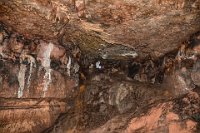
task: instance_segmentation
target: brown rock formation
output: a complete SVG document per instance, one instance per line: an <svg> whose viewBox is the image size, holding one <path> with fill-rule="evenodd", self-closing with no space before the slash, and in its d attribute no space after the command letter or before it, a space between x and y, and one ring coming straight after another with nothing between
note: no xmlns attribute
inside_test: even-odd
<svg viewBox="0 0 200 133"><path fill-rule="evenodd" d="M59 99L10 99L5 99L1 98L0 103L1 101L0 120L0 130L2 133L11 132L9 133L24 132L41 132L46 128L47 128L52 125L57 118L58 118L59 114L63 113L67 111L69 105L66 104L66 101Z"/></svg>
<svg viewBox="0 0 200 133"><path fill-rule="evenodd" d="M107 43L124 45L135 49L142 58L149 54L152 56L159 57L170 51L175 49L179 46L180 42L185 40L186 38L200 29L199 24L200 13L199 12L200 4L199 0L190 1L178 0L164 0L142 1L127 0L123 1L116 0L106 1L108 0L99 1L93 0L89 1L83 0L70 0L72 1L56 0L51 1L43 0L44 1L36 0L15 0L7 1L3 0L0 4L0 20L9 25L14 29L28 37L42 37L46 39L56 39L62 37L63 35L77 42L83 50L87 50L85 45L89 45L90 52L92 51L92 47L101 48L101 44L107 45ZM92 41L99 40L94 43L93 47L88 40L92 34ZM80 37L84 35L84 39Z"/></svg>
<svg viewBox="0 0 200 133"><path fill-rule="evenodd" d="M199 132L198 131L198 124L193 120L190 119L193 117L198 117L199 111L199 97L197 93L189 93L186 97L179 101L173 102L168 102L160 104L151 108L146 112L139 115L141 116L137 117L134 117L130 118L131 115L118 116L109 121L101 127L91 131L92 133L105 132L124 132L128 133L139 132L160 132L179 133L177 132L186 133L191 133L195 131ZM182 105L181 107L179 102L182 102L187 99L188 103ZM190 112L190 114L185 114L186 110ZM194 99L195 103L192 103ZM189 106L193 106L190 109ZM194 104L196 105L193 109Z"/></svg>
<svg viewBox="0 0 200 133"><path fill-rule="evenodd" d="M63 47L54 43L50 42L33 40L29 40L25 38L21 35L16 33L10 32L5 29L6 27L1 24L0 26L2 35L2 41L0 45L0 124L0 132L41 132L45 129L49 127L54 123L61 113L65 113L69 109L72 107L75 97L77 94L77 89L79 80L78 77L78 71L79 67L74 58L72 54ZM71 105L66 103L71 102Z"/></svg>
<svg viewBox="0 0 200 133"><path fill-rule="evenodd" d="M0 132L5 133L9 132L14 133L32 132L36 133L43 132L90 132L94 133L125 132L130 133L139 132L164 132L175 133L181 132L186 133L199 132L200 117L199 80L200 32L200 0L107 0L0 0Z"/></svg>

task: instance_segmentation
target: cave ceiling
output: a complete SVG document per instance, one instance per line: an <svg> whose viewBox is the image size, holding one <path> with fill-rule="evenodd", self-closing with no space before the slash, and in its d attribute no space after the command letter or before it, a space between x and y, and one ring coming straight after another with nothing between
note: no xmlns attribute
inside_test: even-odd
<svg viewBox="0 0 200 133"><path fill-rule="evenodd" d="M11 27L14 30L28 38L42 38L54 42L58 41L64 45L66 45L70 42L79 45L82 51L86 53L92 53L102 57L103 58L110 58L109 54L115 56L117 50L122 56L127 55L133 57L139 56L139 57L143 58L149 55L152 57L159 57L179 47L183 41L187 40L189 36L200 30L200 0L150 0L152 1L146 0L8 0L0 0L0 21Z"/></svg>

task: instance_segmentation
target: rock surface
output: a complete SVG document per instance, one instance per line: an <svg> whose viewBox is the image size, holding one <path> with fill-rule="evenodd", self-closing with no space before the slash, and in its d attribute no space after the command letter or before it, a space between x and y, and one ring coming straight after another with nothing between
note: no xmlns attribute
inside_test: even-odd
<svg viewBox="0 0 200 133"><path fill-rule="evenodd" d="M9 132L15 133L18 132L41 132L52 125L56 121L60 114L68 111L73 105L73 101L77 94L77 90L79 81L78 74L78 65L71 52L62 47L51 42L47 42L43 40L38 41L36 40L30 40L21 35L17 33L8 31L4 25L0 24L0 33L2 33L2 41L0 45L0 124L0 132L4 133Z"/></svg>
<svg viewBox="0 0 200 133"><path fill-rule="evenodd" d="M158 105L152 107L144 113L141 113L138 117L134 117L134 113L132 118L131 119L131 114L127 115L118 116L109 121L99 128L96 129L91 131L92 133L105 132L124 132L128 133L137 132L164 132L173 133L180 132L182 133L197 132L199 131L198 127L198 123L192 118L194 117L198 118L199 121L199 116L195 116L198 114L199 110L199 97L197 93L191 92L184 98L179 101L173 102L165 102ZM195 101L195 111L194 111L187 115L183 112L187 111L191 112L194 108L188 108L189 106L193 106L192 102L193 100ZM182 106L180 106L180 102L183 102L186 101L188 102Z"/></svg>
<svg viewBox="0 0 200 133"><path fill-rule="evenodd" d="M116 132L118 133L123 132L127 133L138 132L140 133L145 132L158 132L177 133L175 132L188 133L199 132L199 103L199 95L195 92L190 92L189 94L177 100L163 101L155 103L145 106L145 105L140 108L136 110L132 110L129 112L121 114L118 112L109 112L109 116L113 115L109 120L103 122L102 115L101 116L97 110L95 113L88 114L84 114L85 118L87 115L86 121L81 121L80 118L74 117L78 115L69 114L64 116L60 121L61 123L55 125L52 129L47 131L48 132L84 132L82 133L88 132L93 133L106 132L111 133ZM96 125L98 124L99 126L92 126L86 125L90 123L90 124L94 123ZM97 123L100 121L104 123ZM112 113L116 113L114 116ZM93 118L92 115L96 115Z"/></svg>
<svg viewBox="0 0 200 133"><path fill-rule="evenodd" d="M145 132L182 133L199 132L200 116L199 80L200 34L200 0L122 0L19 0L0 0L0 132L22 133L26 132L41 133L39 132L49 133L82 132L101 133L123 132L128 133L137 132L141 133Z"/></svg>
<svg viewBox="0 0 200 133"><path fill-rule="evenodd" d="M95 0L72 0L68 1L62 0L55 0L51 1L43 0L12 0L10 1L2 0L0 4L0 20L13 27L13 29L29 37L42 37L46 39L55 39L59 38L62 40L63 36L72 42L80 44L81 50L90 51L101 49L103 45L107 46L109 44L113 45L118 44L126 46L135 49L139 56L143 58L150 54L153 57L159 57L177 48L182 41L192 34L200 30L199 24L200 12L200 1L198 0L189 1L179 0L178 1L172 0L160 0L146 1L138 0L140 1L128 0L123 1L117 0L105 0L101 1Z"/></svg>
<svg viewBox="0 0 200 133"><path fill-rule="evenodd" d="M11 99L1 98L0 100L1 104L0 113L0 131L3 133L10 132L8 133L13 133L20 132L18 133L27 132L41 132L53 124L61 113L63 113L67 111L69 107L69 105L67 105L65 100L59 99L14 99L16 98Z"/></svg>

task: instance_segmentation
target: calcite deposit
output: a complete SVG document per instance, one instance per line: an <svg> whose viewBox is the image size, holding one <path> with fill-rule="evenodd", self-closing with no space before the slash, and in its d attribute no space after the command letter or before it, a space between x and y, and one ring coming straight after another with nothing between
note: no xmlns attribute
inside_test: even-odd
<svg viewBox="0 0 200 133"><path fill-rule="evenodd" d="M78 70L74 71L74 64L78 65L73 56L64 48L51 42L49 42L42 40L30 40L25 38L21 35L17 33L8 31L5 25L1 24L2 41L0 47L1 51L0 64L0 102L1 106L0 113L1 132L42 132L44 129L49 127L53 124L60 114L65 112L73 106L66 103L72 101L76 95L76 91L78 87L79 81L78 74ZM69 62L73 64L68 67L65 65ZM74 73L70 75L68 73L72 71Z"/></svg>

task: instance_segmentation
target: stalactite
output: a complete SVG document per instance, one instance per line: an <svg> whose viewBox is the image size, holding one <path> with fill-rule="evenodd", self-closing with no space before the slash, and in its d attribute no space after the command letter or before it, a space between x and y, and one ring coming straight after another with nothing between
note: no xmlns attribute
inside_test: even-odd
<svg viewBox="0 0 200 133"><path fill-rule="evenodd" d="M26 62L27 60L30 65L29 68L28 78L27 83L24 83L27 85L28 93L29 91L29 90L31 79L33 67L36 67L36 62L35 58L30 55L27 55L26 51L22 51L22 52L20 56L20 62L22 62L26 60Z"/></svg>
<svg viewBox="0 0 200 133"><path fill-rule="evenodd" d="M70 75L71 63L71 58L70 56L68 61L67 68L67 72L70 77Z"/></svg>
<svg viewBox="0 0 200 133"><path fill-rule="evenodd" d="M50 56L53 49L53 44L51 43L49 43L46 50L45 50L43 54L43 58L42 63L41 61L43 68L44 66L45 71L44 80L44 86L43 90L44 92L43 96L45 97L46 96L46 92L48 89L48 87L51 82L51 69L50 65L51 61Z"/></svg>
<svg viewBox="0 0 200 133"><path fill-rule="evenodd" d="M31 87L30 86L31 79L33 67L36 67L35 57L34 59L32 56L28 56L28 60L30 64L29 73L27 84L27 88Z"/></svg>
<svg viewBox="0 0 200 133"><path fill-rule="evenodd" d="M21 63L20 65L20 69L18 75L19 88L18 89L18 98L21 98L23 95L23 91L25 87L25 75L27 68L27 66Z"/></svg>

